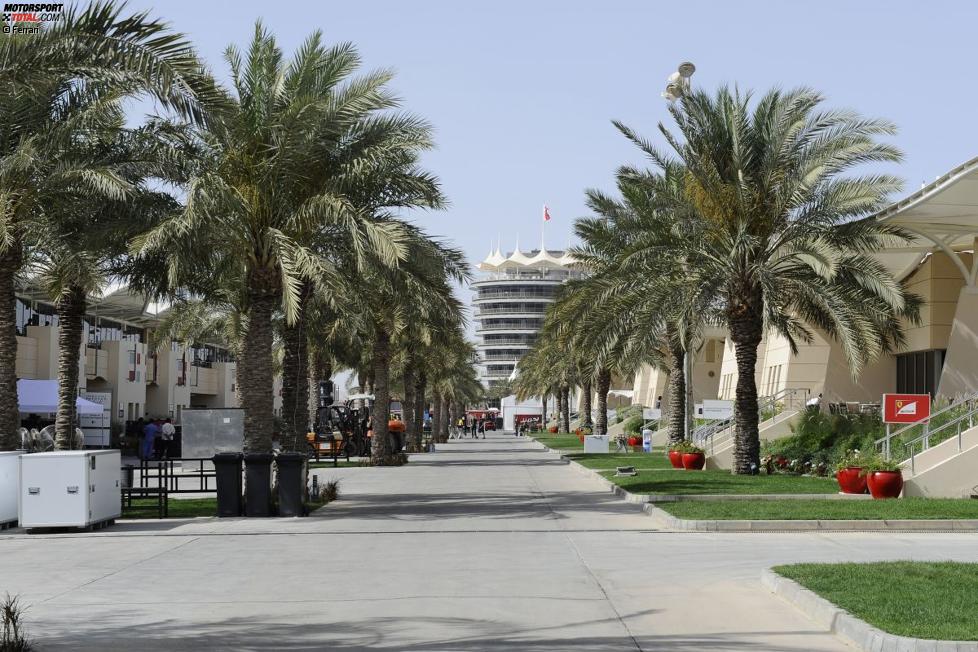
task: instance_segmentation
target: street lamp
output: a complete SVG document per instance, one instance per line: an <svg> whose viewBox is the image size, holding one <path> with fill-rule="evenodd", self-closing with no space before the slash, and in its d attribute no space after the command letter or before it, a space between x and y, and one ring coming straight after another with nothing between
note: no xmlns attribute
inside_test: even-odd
<svg viewBox="0 0 978 652"><path fill-rule="evenodd" d="M690 88L690 79L696 69L694 64L688 61L680 64L675 72L668 76L665 89L661 96L672 103L681 98Z"/></svg>
<svg viewBox="0 0 978 652"><path fill-rule="evenodd" d="M693 362L692 342L688 341L684 343L684 374L685 396L684 435L686 440L690 441L694 430L694 416L693 394L692 390ZM669 75L665 89L661 96L670 102L674 102L682 97L691 89L690 79L696 69L695 65L691 62L686 61L679 64L676 71Z"/></svg>

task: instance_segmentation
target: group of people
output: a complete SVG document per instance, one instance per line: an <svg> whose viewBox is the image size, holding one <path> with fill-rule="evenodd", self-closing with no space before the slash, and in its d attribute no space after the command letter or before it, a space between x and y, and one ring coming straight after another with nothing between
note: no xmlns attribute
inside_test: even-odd
<svg viewBox="0 0 978 652"><path fill-rule="evenodd" d="M142 437L139 449L139 456L141 460L164 459L169 457L171 447L176 431L175 427L172 423L170 418L145 420L141 416L135 423L134 430L136 435Z"/></svg>
<svg viewBox="0 0 978 652"><path fill-rule="evenodd" d="M462 431L466 435L471 435L473 439L478 437L481 432L483 440L485 437L485 423L480 420L474 420L470 421L464 418L460 417L456 423L457 428Z"/></svg>

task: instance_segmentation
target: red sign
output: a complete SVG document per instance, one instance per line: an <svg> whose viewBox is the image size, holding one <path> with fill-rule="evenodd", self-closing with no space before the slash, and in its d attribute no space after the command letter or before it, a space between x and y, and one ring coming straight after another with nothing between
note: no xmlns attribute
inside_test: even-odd
<svg viewBox="0 0 978 652"><path fill-rule="evenodd" d="M919 422L930 418L931 398L929 394L883 394L883 422L888 423L899 423L903 424Z"/></svg>
<svg viewBox="0 0 978 652"><path fill-rule="evenodd" d="M516 414L514 419L516 424L527 423L533 423L540 424L542 421L542 416L538 414Z"/></svg>

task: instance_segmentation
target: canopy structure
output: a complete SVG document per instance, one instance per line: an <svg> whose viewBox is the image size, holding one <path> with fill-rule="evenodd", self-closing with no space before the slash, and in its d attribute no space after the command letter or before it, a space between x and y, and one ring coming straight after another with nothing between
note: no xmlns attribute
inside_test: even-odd
<svg viewBox="0 0 978 652"><path fill-rule="evenodd" d="M37 380L19 379L17 383L19 413L50 413L57 412L58 406L58 392L59 384L57 380ZM103 409L101 405L77 396L76 401L76 406L78 414L102 414Z"/></svg>
<svg viewBox="0 0 978 652"><path fill-rule="evenodd" d="M871 218L900 226L917 237L910 243L896 243L893 247L878 253L879 257L899 279L906 277L934 251L943 251L954 262L970 287L978 284L978 264L972 263L970 270L958 254L973 251L978 230L978 158L974 158L939 177L933 182L876 214Z"/></svg>

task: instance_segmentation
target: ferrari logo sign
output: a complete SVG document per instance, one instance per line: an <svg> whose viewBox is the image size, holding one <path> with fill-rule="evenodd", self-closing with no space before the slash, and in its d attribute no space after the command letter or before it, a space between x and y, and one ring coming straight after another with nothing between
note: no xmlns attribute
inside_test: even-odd
<svg viewBox="0 0 978 652"><path fill-rule="evenodd" d="M929 394L883 394L883 422L888 423L898 423L903 424L920 422L929 418L930 414L930 404L931 398Z"/></svg>

